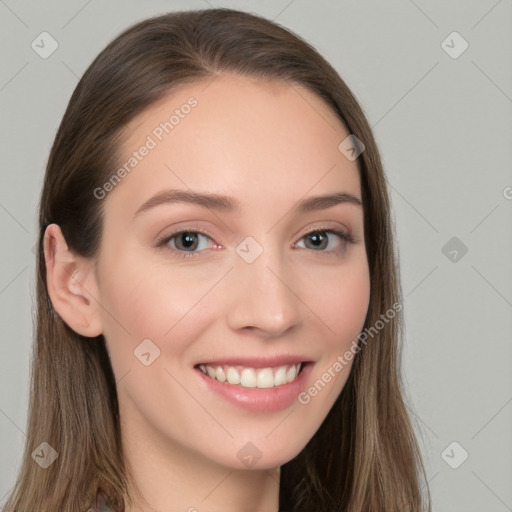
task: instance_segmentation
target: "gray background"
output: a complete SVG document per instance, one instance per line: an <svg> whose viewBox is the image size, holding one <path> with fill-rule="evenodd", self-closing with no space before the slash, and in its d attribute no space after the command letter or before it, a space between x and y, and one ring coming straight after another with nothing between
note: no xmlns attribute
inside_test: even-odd
<svg viewBox="0 0 512 512"><path fill-rule="evenodd" d="M3 48L0 81L1 126L0 247L0 506L13 484L24 443L34 296L36 213L45 165L53 138L72 91L90 62L119 32L135 21L170 10L229 7L255 12L284 25L308 40L334 65L362 103L380 147L390 185L399 246L406 325L404 372L417 432L425 455L435 512L503 512L512 510L512 376L511 372L512 292L511 284L512 134L512 86L511 31L512 4L511 0L453 1L287 1L116 1L20 2L0 0L0 39ZM30 46L44 30L58 42L58 49L44 60ZM463 41L448 35L456 30L470 46L457 58L450 57L462 49Z"/></svg>

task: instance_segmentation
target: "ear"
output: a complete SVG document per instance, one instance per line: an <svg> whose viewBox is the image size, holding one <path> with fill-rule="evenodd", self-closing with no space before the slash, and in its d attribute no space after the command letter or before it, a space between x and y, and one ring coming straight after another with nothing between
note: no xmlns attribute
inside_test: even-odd
<svg viewBox="0 0 512 512"><path fill-rule="evenodd" d="M93 261L70 252L60 228L57 224L51 224L45 229L44 242L44 252L46 267L46 279L48 292L54 308L67 325L76 332L87 337L94 337L100 335L103 331L100 312L98 286Z"/></svg>

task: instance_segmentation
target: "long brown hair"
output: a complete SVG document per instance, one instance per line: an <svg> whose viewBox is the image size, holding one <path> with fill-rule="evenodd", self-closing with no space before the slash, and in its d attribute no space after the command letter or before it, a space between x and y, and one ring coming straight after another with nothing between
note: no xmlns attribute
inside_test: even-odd
<svg viewBox="0 0 512 512"><path fill-rule="evenodd" d="M115 509L124 511L125 499L132 504L121 444L116 385L103 335L91 340L76 333L56 314L48 294L43 246L44 229L51 223L59 224L69 248L78 255L93 258L97 252L102 233L102 201L97 200L93 191L108 181L117 164L123 129L134 117L184 83L207 79L225 71L263 79L277 79L308 88L327 103L349 131L366 145L358 160L364 212L364 228L371 283L371 298L364 329L383 324L369 342L362 342L343 390L316 434L301 452L281 468L279 505L282 512L324 512L431 511L430 498L419 448L405 402L406 391L401 380L401 345L403 338L401 307L384 323L380 316L402 300L387 185L377 146L365 116L352 93L336 71L310 45L286 29L259 16L228 9L209 9L200 11L175 12L144 20L125 30L100 53L82 77L72 95L49 156L40 203L37 267L37 324L31 364L31 386L27 426L27 440L18 478L5 507L5 512L25 512L84 511L90 507L98 487L104 490ZM54 463L44 470L31 455L44 441L59 453Z"/></svg>

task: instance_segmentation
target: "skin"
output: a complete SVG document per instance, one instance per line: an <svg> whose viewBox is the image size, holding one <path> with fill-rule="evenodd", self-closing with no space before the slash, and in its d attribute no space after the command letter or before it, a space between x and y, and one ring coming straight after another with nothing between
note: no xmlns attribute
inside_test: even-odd
<svg viewBox="0 0 512 512"><path fill-rule="evenodd" d="M221 356L246 355L300 354L315 362L307 387L311 386L351 345L363 328L370 297L370 279L364 239L362 206L347 203L304 214L290 214L295 203L305 197L340 191L362 198L356 162L348 160L337 147L350 134L324 101L305 89L282 82L256 80L225 73L212 80L185 85L134 119L127 128L120 161L125 162L160 122L194 95L199 104L104 198L105 218L99 254L91 261L70 253L58 225L50 225L44 235L48 290L54 307L71 328L85 336L104 334L117 382L123 444L128 462L149 505L126 510L267 512L278 510L280 467L299 453L321 425L348 378L352 361L305 406L297 402L283 411L256 414L241 409L207 390L192 367ZM226 194L241 201L242 213L235 214L183 203L161 205L134 217L134 213L149 197L166 188ZM187 253L176 237L164 247L155 247L157 237L186 229L208 229L208 236L197 235L196 255L180 259L171 249ZM333 234L318 250L305 234L314 228L347 230L356 240L350 244ZM249 235L263 247L263 253L249 265L234 249ZM148 367L134 356L135 348L149 337L161 353ZM249 470L236 454L249 441L262 453L261 459Z"/></svg>

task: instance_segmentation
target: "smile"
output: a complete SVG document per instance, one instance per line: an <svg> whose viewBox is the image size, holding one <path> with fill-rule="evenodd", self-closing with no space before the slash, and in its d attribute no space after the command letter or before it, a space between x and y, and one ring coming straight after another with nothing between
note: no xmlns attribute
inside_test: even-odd
<svg viewBox="0 0 512 512"><path fill-rule="evenodd" d="M197 366L205 375L217 381L247 388L256 388L265 389L277 387L293 382L298 376L303 368L304 362L276 367L255 368L239 366L219 365L211 366L207 364L201 364Z"/></svg>

